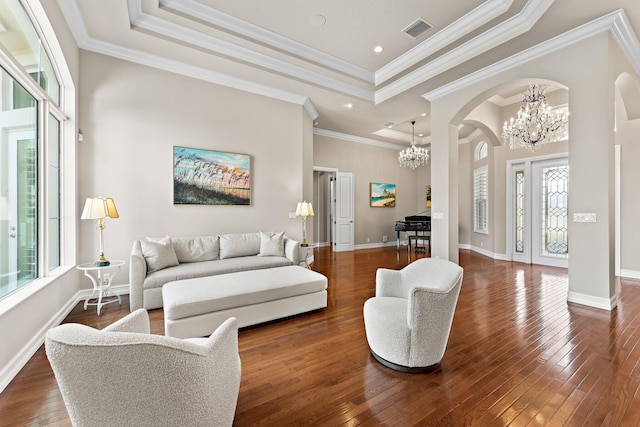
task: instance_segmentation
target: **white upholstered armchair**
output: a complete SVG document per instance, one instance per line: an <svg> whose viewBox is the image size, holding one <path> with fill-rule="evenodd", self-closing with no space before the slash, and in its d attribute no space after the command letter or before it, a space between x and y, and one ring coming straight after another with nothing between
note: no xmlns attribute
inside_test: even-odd
<svg viewBox="0 0 640 427"><path fill-rule="evenodd" d="M199 426L231 426L234 418L241 376L241 366L238 351L238 331L235 318L228 319L208 338L190 339L186 340L150 334L149 319L146 310L139 309L101 331L80 324L63 324L48 331L45 341L46 351L72 422L74 426L176 426L180 425Z"/></svg>
<svg viewBox="0 0 640 427"><path fill-rule="evenodd" d="M422 372L434 370L439 366L447 344L463 276L463 269L455 263L441 259L424 258L415 261L401 270L378 269L376 277L376 295L365 302L364 309L364 317L366 336L373 356L384 365L403 372Z"/></svg>

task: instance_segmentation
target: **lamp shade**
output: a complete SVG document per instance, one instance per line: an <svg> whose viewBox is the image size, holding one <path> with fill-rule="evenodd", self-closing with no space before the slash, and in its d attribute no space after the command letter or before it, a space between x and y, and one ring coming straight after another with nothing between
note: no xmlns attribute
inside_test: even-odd
<svg viewBox="0 0 640 427"><path fill-rule="evenodd" d="M296 212L296 216L300 216L305 217L310 216L314 216L314 212L313 209L312 204L305 201L301 202L298 202Z"/></svg>
<svg viewBox="0 0 640 427"><path fill-rule="evenodd" d="M90 219L113 218L118 218L119 216L114 200L111 198L87 198L84 207L81 217L81 219Z"/></svg>

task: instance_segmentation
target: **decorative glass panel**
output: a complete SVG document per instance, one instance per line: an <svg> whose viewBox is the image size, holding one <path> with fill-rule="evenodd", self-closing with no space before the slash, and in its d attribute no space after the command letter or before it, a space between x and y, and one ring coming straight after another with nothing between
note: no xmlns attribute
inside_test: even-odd
<svg viewBox="0 0 640 427"><path fill-rule="evenodd" d="M543 168L542 177L543 182L542 189L542 253L546 255L554 255L566 257L568 254L568 202L569 180L569 166L558 166L554 167Z"/></svg>
<svg viewBox="0 0 640 427"><path fill-rule="evenodd" d="M524 235L525 213L524 175L524 171L516 171L515 174L515 251L518 253L524 253Z"/></svg>

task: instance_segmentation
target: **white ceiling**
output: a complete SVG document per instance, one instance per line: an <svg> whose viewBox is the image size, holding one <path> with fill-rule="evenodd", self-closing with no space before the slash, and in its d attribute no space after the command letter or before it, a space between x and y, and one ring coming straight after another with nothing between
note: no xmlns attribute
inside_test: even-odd
<svg viewBox="0 0 640 427"><path fill-rule="evenodd" d="M416 120L416 141L428 143L430 106L423 94L440 90L449 83L557 36L568 42L576 39L565 35L580 33L579 27L587 23L587 30L601 31L602 26L588 23L606 21L605 15L623 8L632 35L627 42L640 52L635 29L640 29L640 3L636 0L448 0L318 0L314 1L274 0L57 0L81 48L94 51L304 105L316 121L319 132L343 134L369 142L406 143L411 139L411 120ZM415 39L401 32L419 17L434 27ZM508 99L524 88L520 86L498 95ZM309 20L324 17L324 25L313 25ZM378 44L385 49L379 55L372 50ZM392 129L384 128L386 122L395 123ZM467 127L464 137L474 130Z"/></svg>

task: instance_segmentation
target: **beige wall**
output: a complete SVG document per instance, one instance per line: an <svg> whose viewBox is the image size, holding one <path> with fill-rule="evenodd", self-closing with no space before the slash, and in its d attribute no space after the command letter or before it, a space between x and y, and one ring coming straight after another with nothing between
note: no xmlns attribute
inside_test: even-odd
<svg viewBox="0 0 640 427"><path fill-rule="evenodd" d="M128 260L133 240L150 236L183 236L227 233L284 230L288 235L301 240L300 220L289 220L288 214L305 195L312 192L310 149L312 128L301 106L247 93L88 52L82 50L81 123L84 139L79 148L79 200L92 196L114 197L120 214L120 219L109 220L105 232L105 253L108 258ZM174 145L247 154L252 157L252 206L197 206L173 204L172 158ZM98 242L94 224L89 221L80 221L80 262L92 261L96 255ZM117 279L118 283L128 283L126 270Z"/></svg>
<svg viewBox="0 0 640 427"><path fill-rule="evenodd" d="M415 170L399 167L397 150L384 148L315 135L314 140L314 166L338 169L342 172L350 172L354 174L355 246L381 244L384 236L388 236L389 242L395 242L396 236L394 229L395 221L425 210L425 191L430 175L430 164ZM395 183L397 202L395 208L369 207L370 182Z"/></svg>

